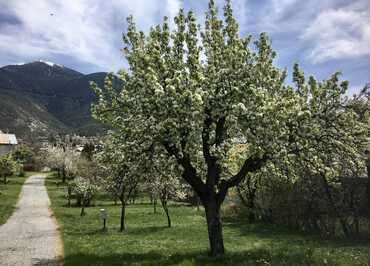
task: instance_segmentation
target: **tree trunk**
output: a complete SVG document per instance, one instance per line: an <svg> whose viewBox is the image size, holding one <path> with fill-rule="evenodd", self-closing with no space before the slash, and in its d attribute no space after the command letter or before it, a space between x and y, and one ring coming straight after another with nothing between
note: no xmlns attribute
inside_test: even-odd
<svg viewBox="0 0 370 266"><path fill-rule="evenodd" d="M67 187L68 191L68 207L71 207L71 201L72 193L72 189L71 185L68 185L68 189Z"/></svg>
<svg viewBox="0 0 370 266"><path fill-rule="evenodd" d="M126 203L122 202L121 209L120 227L120 232L123 232L125 229L125 204Z"/></svg>
<svg viewBox="0 0 370 266"><path fill-rule="evenodd" d="M167 217L168 225L169 228L171 228L171 219L169 213L169 211L167 205L167 201L165 200L161 200L161 203Z"/></svg>
<svg viewBox="0 0 370 266"><path fill-rule="evenodd" d="M197 200L196 198L197 202L196 205L197 203L197 210L199 213L200 209L200 202L201 204L200 199L197 195Z"/></svg>
<svg viewBox="0 0 370 266"><path fill-rule="evenodd" d="M222 230L222 226L220 218L220 208L221 204L218 204L215 199L211 199L204 203L205 210L207 223L209 240L211 249L211 254L213 257L217 256L221 256L225 254L223 239Z"/></svg>
<svg viewBox="0 0 370 266"><path fill-rule="evenodd" d="M83 198L81 202L82 204L80 216L83 217L81 216L85 216L85 199Z"/></svg>
<svg viewBox="0 0 370 266"><path fill-rule="evenodd" d="M66 172L64 166L62 169L62 183L65 183L66 181Z"/></svg>
<svg viewBox="0 0 370 266"><path fill-rule="evenodd" d="M157 200L155 197L153 200L153 209L155 215L157 212L156 210Z"/></svg>

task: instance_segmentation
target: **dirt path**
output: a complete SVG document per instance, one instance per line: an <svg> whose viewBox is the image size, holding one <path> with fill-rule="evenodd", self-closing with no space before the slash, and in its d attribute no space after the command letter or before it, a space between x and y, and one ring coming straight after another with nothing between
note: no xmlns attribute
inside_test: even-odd
<svg viewBox="0 0 370 266"><path fill-rule="evenodd" d="M63 252L62 245L56 222L49 208L50 202L44 183L45 179L45 175L35 175L28 178L22 188L19 200L17 204L17 209L4 225L0 226L0 265L20 265L24 266L31 265L58 265Z"/></svg>

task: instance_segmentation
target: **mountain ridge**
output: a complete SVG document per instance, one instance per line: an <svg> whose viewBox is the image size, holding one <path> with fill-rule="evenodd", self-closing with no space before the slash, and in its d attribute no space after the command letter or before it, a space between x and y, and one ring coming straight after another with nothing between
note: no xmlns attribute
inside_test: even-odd
<svg viewBox="0 0 370 266"><path fill-rule="evenodd" d="M92 119L90 109L91 104L96 97L90 88L90 81L96 82L99 86L103 86L106 72L100 72L87 74L83 74L68 67L47 61L40 60L32 62L4 66L0 68L0 128L17 134L26 139L31 136L44 136L59 133L75 133L85 135L95 135L100 133L105 130L105 127Z"/></svg>

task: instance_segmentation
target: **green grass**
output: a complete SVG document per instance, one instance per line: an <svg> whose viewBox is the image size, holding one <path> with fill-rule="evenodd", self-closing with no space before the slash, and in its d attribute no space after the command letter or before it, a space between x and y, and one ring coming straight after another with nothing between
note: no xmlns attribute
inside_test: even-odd
<svg viewBox="0 0 370 266"><path fill-rule="evenodd" d="M0 184L0 225L5 223L10 216L13 212L16 204L23 184L27 177L28 177L33 174L36 174L33 172L26 172L25 176L23 177L19 177L15 176L11 177L8 178L8 182L7 184L3 184L1 179Z"/></svg>
<svg viewBox="0 0 370 266"><path fill-rule="evenodd" d="M57 186L56 179L48 178L47 183L53 209L61 228L65 252L65 265L169 265L305 265L369 265L370 242L325 241L314 235L304 235L270 225L258 224L248 224L242 220L228 219L224 221L224 237L227 254L224 258L211 259L207 254L208 242L205 220L202 212L197 212L195 208L177 204L171 204L170 210L173 221L173 228L166 228L166 219L160 208L158 214L154 214L151 206L146 202L139 202L134 205L130 205L127 210L127 230L123 233L119 233L119 206L114 206L113 202L101 199L95 202L96 206L87 209L87 214L84 218L79 216L80 208L66 208L65 190L64 186ZM99 219L99 208L106 208L109 214L108 223L108 232L104 233L101 229L102 225Z"/></svg>

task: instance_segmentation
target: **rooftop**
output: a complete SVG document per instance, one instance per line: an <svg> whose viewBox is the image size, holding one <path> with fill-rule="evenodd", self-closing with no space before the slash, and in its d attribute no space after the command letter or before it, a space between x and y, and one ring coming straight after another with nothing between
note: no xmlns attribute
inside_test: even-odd
<svg viewBox="0 0 370 266"><path fill-rule="evenodd" d="M0 131L0 145L3 144L12 145L16 145L18 144L16 136L13 134L5 134Z"/></svg>

